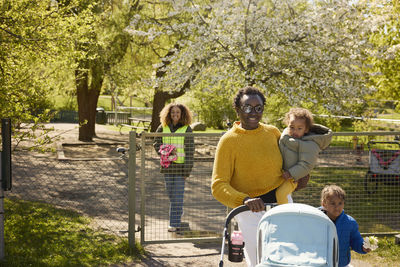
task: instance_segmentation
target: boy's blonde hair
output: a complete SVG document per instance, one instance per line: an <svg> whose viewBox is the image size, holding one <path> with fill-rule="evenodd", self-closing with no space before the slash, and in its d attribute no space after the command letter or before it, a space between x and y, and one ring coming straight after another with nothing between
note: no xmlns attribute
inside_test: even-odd
<svg viewBox="0 0 400 267"><path fill-rule="evenodd" d="M335 185L327 185L322 189L321 194L321 205L330 197L335 196L339 198L344 201L345 201L346 192L339 186Z"/></svg>
<svg viewBox="0 0 400 267"><path fill-rule="evenodd" d="M289 123L291 114L296 119L303 119L305 120L305 124L307 129L310 129L314 122L313 123L313 118L312 113L308 110L304 108L291 108L285 115L284 122L288 127Z"/></svg>

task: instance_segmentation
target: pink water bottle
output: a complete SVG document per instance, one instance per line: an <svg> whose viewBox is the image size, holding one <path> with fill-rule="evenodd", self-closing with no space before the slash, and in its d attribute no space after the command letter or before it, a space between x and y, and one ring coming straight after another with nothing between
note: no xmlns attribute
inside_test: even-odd
<svg viewBox="0 0 400 267"><path fill-rule="evenodd" d="M241 231L233 231L232 233L231 240L229 240L229 246L228 257L229 261L234 262L241 262L243 259L243 254L244 240Z"/></svg>

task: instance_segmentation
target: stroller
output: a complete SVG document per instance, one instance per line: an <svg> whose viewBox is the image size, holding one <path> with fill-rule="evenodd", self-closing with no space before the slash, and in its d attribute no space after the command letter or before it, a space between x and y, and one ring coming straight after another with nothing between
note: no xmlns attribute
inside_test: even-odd
<svg viewBox="0 0 400 267"><path fill-rule="evenodd" d="M397 146L400 146L400 142L396 141L375 141L373 140L368 142L369 158L369 169L365 176L364 185L366 191L370 194L372 194L376 192L378 188L378 183L382 182L387 185L400 184L400 151ZM392 148L392 149L378 149L374 148L378 143L381 147ZM393 149L393 144L394 145L396 149Z"/></svg>
<svg viewBox="0 0 400 267"><path fill-rule="evenodd" d="M285 204L270 208L263 216L258 225L257 232L257 267L299 266L320 266L333 267L338 266L338 239L334 223L321 211L309 205L297 203ZM227 215L222 245L220 267L223 266L223 258L225 238L229 238L229 233L227 233L227 227L231 219L239 213L248 210L248 206L239 206Z"/></svg>

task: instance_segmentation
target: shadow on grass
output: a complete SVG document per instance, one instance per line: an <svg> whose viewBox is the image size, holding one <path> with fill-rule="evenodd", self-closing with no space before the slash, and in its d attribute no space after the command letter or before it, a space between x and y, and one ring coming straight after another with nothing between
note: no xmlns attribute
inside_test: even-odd
<svg viewBox="0 0 400 267"><path fill-rule="evenodd" d="M93 229L89 226L92 219L80 215L73 211L56 208L48 204L18 200L5 199L5 259L0 262L0 266L96 266L127 262L140 258L143 253L143 250L138 244L134 249L130 249L127 239L98 230Z"/></svg>

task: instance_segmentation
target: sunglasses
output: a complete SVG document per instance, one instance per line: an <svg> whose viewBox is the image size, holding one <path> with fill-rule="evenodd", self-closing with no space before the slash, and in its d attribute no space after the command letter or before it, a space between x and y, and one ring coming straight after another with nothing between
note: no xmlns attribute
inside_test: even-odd
<svg viewBox="0 0 400 267"><path fill-rule="evenodd" d="M252 105L247 105L249 104L241 106L241 110L245 113L248 114L252 113L253 108L256 113L262 113L264 108L262 105L257 105L253 107Z"/></svg>

